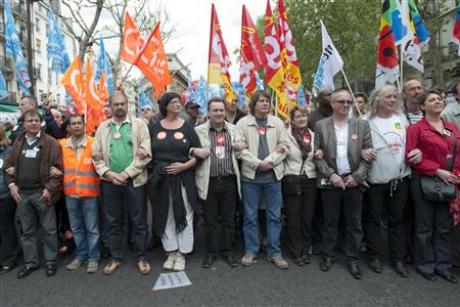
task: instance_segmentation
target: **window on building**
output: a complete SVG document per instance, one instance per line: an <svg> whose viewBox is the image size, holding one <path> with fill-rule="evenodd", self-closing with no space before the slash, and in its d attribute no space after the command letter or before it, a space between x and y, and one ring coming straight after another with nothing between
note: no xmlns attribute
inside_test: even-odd
<svg viewBox="0 0 460 307"><path fill-rule="evenodd" d="M42 79L42 73L41 75L42 70L42 66L41 64L37 64L36 71L36 75L37 79L41 81Z"/></svg>
<svg viewBox="0 0 460 307"><path fill-rule="evenodd" d="M35 30L38 32L40 32L40 20L37 18L35 18Z"/></svg>
<svg viewBox="0 0 460 307"><path fill-rule="evenodd" d="M36 50L39 55L41 52L41 40L38 38L36 38Z"/></svg>

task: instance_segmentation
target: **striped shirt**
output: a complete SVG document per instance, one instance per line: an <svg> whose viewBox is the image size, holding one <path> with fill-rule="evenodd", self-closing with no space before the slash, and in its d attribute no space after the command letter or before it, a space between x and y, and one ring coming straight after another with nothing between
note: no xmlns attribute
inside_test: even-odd
<svg viewBox="0 0 460 307"><path fill-rule="evenodd" d="M217 130L212 127L211 126L209 134L211 146L210 167L210 177L222 177L229 176L234 174L233 168L232 157L232 149L231 138L229 133L224 123L223 130Z"/></svg>

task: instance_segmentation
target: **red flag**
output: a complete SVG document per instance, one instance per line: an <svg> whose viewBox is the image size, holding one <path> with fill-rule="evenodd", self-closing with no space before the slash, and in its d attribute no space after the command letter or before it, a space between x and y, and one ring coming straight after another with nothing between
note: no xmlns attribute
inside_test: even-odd
<svg viewBox="0 0 460 307"><path fill-rule="evenodd" d="M285 118L288 118L289 110L285 80L285 66L282 62L282 58L280 42L280 34L275 26L272 12L269 0L267 0L266 14L265 19L265 39L264 48L267 59L267 63L265 73L265 83L275 91L278 100L276 105L278 114Z"/></svg>
<svg viewBox="0 0 460 307"><path fill-rule="evenodd" d="M453 33L453 42L458 45L458 54L460 57L460 1L457 1L456 16L455 14Z"/></svg>
<svg viewBox="0 0 460 307"><path fill-rule="evenodd" d="M288 22L287 13L284 4L283 0L278 0L278 13L279 11L278 21L277 25L278 25L280 33L280 43L282 59L282 62L285 62L285 70L286 74L285 79L288 90L288 97L290 101L294 106L296 103L296 95L297 91L302 84L302 80L300 71L300 67L296 53L295 49L293 36Z"/></svg>
<svg viewBox="0 0 460 307"><path fill-rule="evenodd" d="M267 62L267 59L262 45L253 22L244 4L243 6L242 13L241 47L240 50L241 57L240 62L240 81L244 86L246 91L246 95L249 96L257 90L257 86L255 72L265 66Z"/></svg>
<svg viewBox="0 0 460 307"><path fill-rule="evenodd" d="M224 84L224 99L229 103L233 103L234 96L236 95L231 84L231 80L229 70L231 64L229 56L224 42L222 33L214 4L212 4L211 22L210 31L210 39L208 63L208 83Z"/></svg>

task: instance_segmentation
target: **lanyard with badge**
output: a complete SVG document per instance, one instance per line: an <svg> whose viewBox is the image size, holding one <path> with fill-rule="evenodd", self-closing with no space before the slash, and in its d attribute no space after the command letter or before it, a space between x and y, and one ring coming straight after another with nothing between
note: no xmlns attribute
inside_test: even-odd
<svg viewBox="0 0 460 307"><path fill-rule="evenodd" d="M36 146L31 149L29 149L25 150L24 154L25 158L30 158L34 159L37 158L37 155L40 149Z"/></svg>

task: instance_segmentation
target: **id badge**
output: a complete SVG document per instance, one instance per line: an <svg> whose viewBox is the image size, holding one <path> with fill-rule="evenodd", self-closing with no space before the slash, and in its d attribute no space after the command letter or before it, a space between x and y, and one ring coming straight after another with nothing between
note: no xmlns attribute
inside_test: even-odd
<svg viewBox="0 0 460 307"><path fill-rule="evenodd" d="M29 149L27 150L26 150L25 154L25 158L33 158L33 159L37 157L37 150L35 149Z"/></svg>
<svg viewBox="0 0 460 307"><path fill-rule="evenodd" d="M215 154L218 159L224 159L225 157L225 146L216 146L215 150Z"/></svg>

